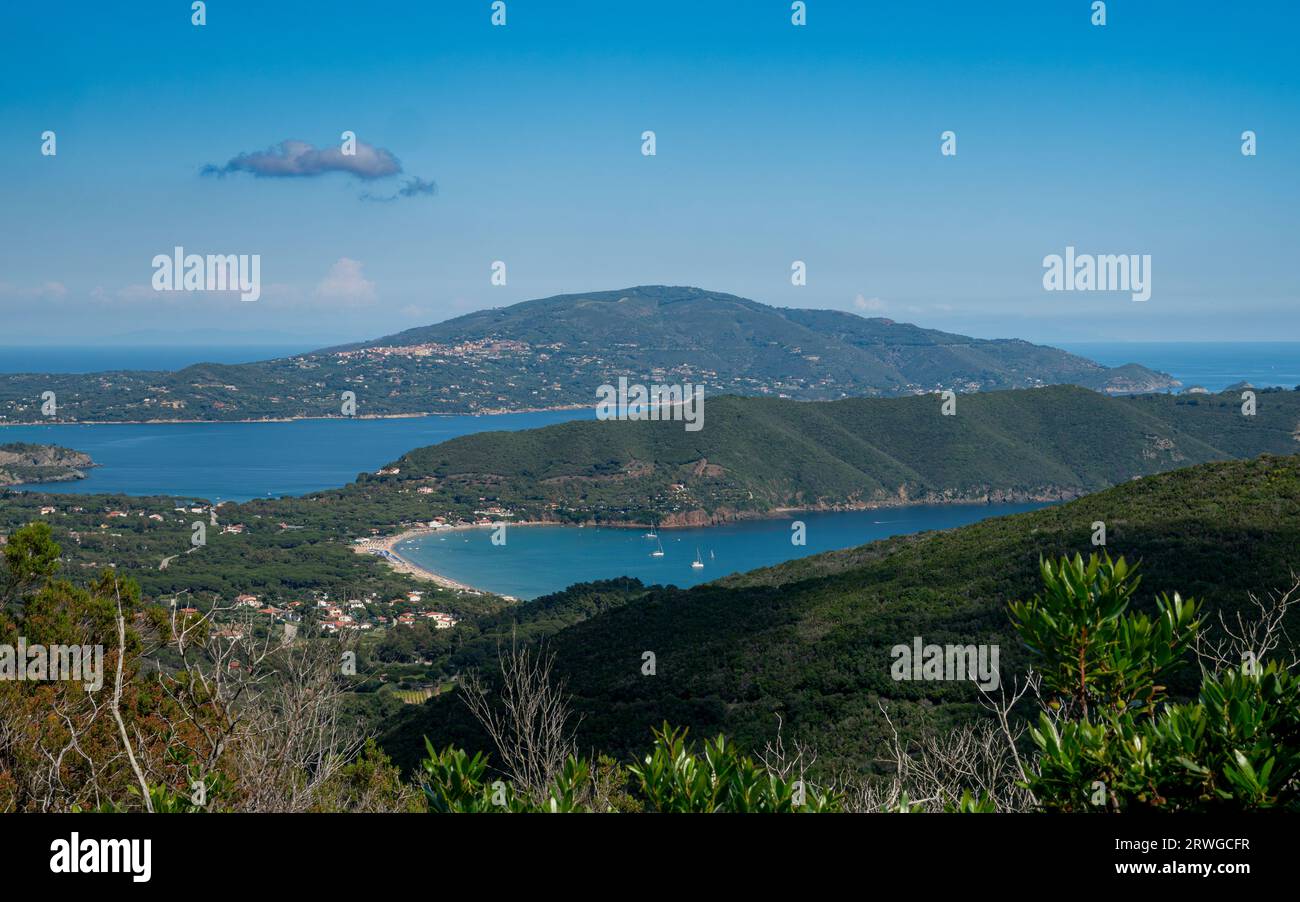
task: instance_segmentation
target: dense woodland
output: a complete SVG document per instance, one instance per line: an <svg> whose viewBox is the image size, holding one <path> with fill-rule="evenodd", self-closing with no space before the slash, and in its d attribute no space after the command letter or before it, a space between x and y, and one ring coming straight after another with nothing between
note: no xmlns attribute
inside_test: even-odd
<svg viewBox="0 0 1300 902"><path fill-rule="evenodd" d="M670 525L766 514L777 508L868 507L906 503L1070 498L1136 477L1202 462L1297 450L1296 425L1300 420L1300 391L1258 391L1255 415L1243 416L1241 393L1182 397L1163 395L1113 399L1081 388L1059 386L1034 390L979 393L957 399L954 415L944 416L939 396L890 399L851 399L813 404L773 399L725 397L705 401L705 429L688 433L680 422L571 422L530 431L477 433L415 451L344 489L282 503L304 518L328 508L367 523L386 516L419 519L445 515L471 517L490 504L508 509L515 518L579 522L660 522Z"/></svg>

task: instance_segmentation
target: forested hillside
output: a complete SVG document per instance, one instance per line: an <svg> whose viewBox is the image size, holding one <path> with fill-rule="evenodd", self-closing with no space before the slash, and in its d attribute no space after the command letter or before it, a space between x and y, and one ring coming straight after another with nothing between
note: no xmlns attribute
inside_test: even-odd
<svg viewBox="0 0 1300 902"><path fill-rule="evenodd" d="M567 605L574 624L554 630L547 640L581 717L579 747L629 755L664 720L706 736L722 730L748 748L760 748L783 719L787 741L798 738L814 746L825 769L871 770L891 733L880 707L881 702L904 737L916 737L985 715L969 682L895 682L890 676L890 648L920 635L928 643L998 643L1001 673L1006 685L1028 666L1023 645L1012 638L1007 605L1040 590L1039 558L1100 550L1092 544L1096 521L1106 523L1106 552L1141 564L1140 608L1147 611L1156 593L1176 591L1203 601L1209 614L1246 606L1249 594L1289 588L1300 565L1300 457L1268 457L1193 467L1137 480L1060 506L985 521L955 530L894 539L803 559L683 591L616 584L575 587L549 603ZM424 751L422 737L474 747L484 740L453 694L406 713L383 740L397 761L410 767ZM468 667L492 655L493 641L509 644L508 613L461 663ZM1171 686L1176 693L1191 691L1199 677L1193 668ZM520 625L520 641L540 638L551 631ZM656 675L642 673L645 652L656 655Z"/></svg>
<svg viewBox="0 0 1300 902"><path fill-rule="evenodd" d="M299 517L344 516L369 525L446 516L473 518L487 506L498 506L516 519L691 524L766 514L782 509L870 507L922 502L1067 499L1139 476L1199 463L1263 453L1287 454L1299 450L1300 392L1258 392L1256 414L1244 416L1239 393L1188 398L1161 395L1114 399L1077 387L1059 386L1035 390L980 393L958 397L954 415L944 416L939 396L887 399L854 399L817 403L737 397L705 398L704 429L689 433L680 422L582 421L525 431L481 433L418 449L345 489L282 502L251 502L252 510L291 510Z"/></svg>

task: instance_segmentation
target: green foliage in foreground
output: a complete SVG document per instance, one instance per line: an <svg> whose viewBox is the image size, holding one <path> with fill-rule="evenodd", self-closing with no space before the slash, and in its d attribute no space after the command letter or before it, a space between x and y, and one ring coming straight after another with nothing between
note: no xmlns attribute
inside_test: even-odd
<svg viewBox="0 0 1300 902"><path fill-rule="evenodd" d="M653 731L654 746L640 764L623 768L602 757L596 763L570 756L541 802L520 795L507 781L489 777L487 757L449 746L440 752L425 738L427 754L421 765L420 780L431 812L442 813L561 813L622 811L661 813L824 813L844 810L842 794L805 783L801 779L779 775L752 760L723 735L705 742L700 750L687 740L688 730L665 725ZM946 807L951 812L979 813L992 811L992 804L967 792ZM918 809L904 797L895 811L906 813ZM610 778L621 785L610 793ZM604 768L604 779L593 775Z"/></svg>
<svg viewBox="0 0 1300 902"><path fill-rule="evenodd" d="M686 731L670 729L666 723L655 735L654 748L641 765L629 768L640 794L646 799L647 810L658 812L712 813L717 812L753 813L821 812L838 810L841 804L836 797L792 779L785 779L757 765L723 736L705 742L702 754L697 754L686 744Z"/></svg>
<svg viewBox="0 0 1300 902"><path fill-rule="evenodd" d="M618 770L630 797L621 809L663 813L773 813L840 811L841 801L836 795L769 772L723 736L705 742L701 751L687 741L687 731L664 726L654 732L654 747L641 764ZM430 811L468 813L495 812L584 812L620 810L594 786L592 762L574 757L568 758L543 801L525 799L507 781L489 779L487 759L480 753L472 756L451 746L438 753L426 738L427 757L423 760L421 778Z"/></svg>
<svg viewBox="0 0 1300 902"><path fill-rule="evenodd" d="M1076 555L1038 563L1043 589L1029 601L1009 604L1012 627L1025 645L1040 686L1041 714L1029 733L1037 752L1019 770L1038 808L1059 811L1200 811L1281 808L1300 810L1300 679L1276 661L1261 665L1247 649L1243 667L1204 671L1198 697L1182 703L1169 701L1167 685L1175 671L1189 664L1201 627L1198 601L1165 592L1154 599L1154 614L1130 609L1139 584L1138 567L1106 555ZM770 813L842 811L847 807L843 791L817 787L758 764L723 734L697 748L687 742L687 731L665 725L654 731L654 746L641 762L618 771L634 810L662 813ZM438 753L426 737L421 779L431 812L566 812L615 810L594 786L591 763L571 756L541 798L526 799L504 780L491 780L487 757L450 746ZM954 785L943 810L980 813L995 809L990 799ZM903 791L888 811L919 811Z"/></svg>
<svg viewBox="0 0 1300 902"><path fill-rule="evenodd" d="M1197 703L1169 705L1155 717L1127 711L1106 711L1096 722L1078 721L1055 725L1045 713L1031 735L1042 753L1039 773L1030 780L1030 787L1047 809L1069 811L1094 810L1100 805L1112 810L1204 811L1281 808L1300 811L1300 679L1272 663L1257 674L1233 671L1205 680Z"/></svg>
<svg viewBox="0 0 1300 902"><path fill-rule="evenodd" d="M1010 604L1012 625L1028 648L1048 688L1071 701L1086 720L1090 705L1107 704L1122 711L1138 703L1150 711L1157 695L1164 692L1166 678L1183 663L1198 626L1196 602L1162 594L1155 599L1156 616L1126 611L1141 579L1122 556L1116 561L1093 554L1086 564L1078 552L1073 559L1039 563L1045 590L1029 602Z"/></svg>
<svg viewBox="0 0 1300 902"><path fill-rule="evenodd" d="M1026 784L1045 808L1066 811L1091 809L1192 811L1300 807L1300 681L1275 661L1263 667L1248 654L1242 668L1206 673L1195 702L1162 705L1167 676L1185 660L1200 628L1196 602L1175 595L1156 598L1156 616L1126 610L1140 580L1124 560L1094 555L1086 563L1078 556L1040 564L1045 590L1029 602L1011 604L1013 626L1028 645L1047 694L1048 707L1030 733L1042 757Z"/></svg>
<svg viewBox="0 0 1300 902"><path fill-rule="evenodd" d="M1090 553L1094 521L1107 523L1107 550L1141 566L1142 581L1127 610L1160 620L1156 598L1196 598L1212 639L1219 617L1251 616L1250 597L1289 587L1300 558L1300 456L1262 458L1205 465L1136 480L1062 505L924 535L899 536L850 549L814 555L687 589L612 583L572 587L543 609L524 604L505 611L451 653L453 667L481 672L495 665L495 648L510 639L513 622L528 642L544 640L556 656L556 674L571 692L579 746L629 761L639 760L651 730L663 721L691 727L693 736L725 735L749 752L772 740L779 715L786 739L817 749L815 780L887 774L894 728L904 743L950 732L988 716L971 681L894 681L889 673L891 647L919 635L927 642L999 644L1004 686L1029 668L1044 669L1012 627L1007 605L1045 591L1040 561ZM396 711L379 740L403 772L412 773L425 752L422 736L472 751L492 748L454 692ZM1169 701L1193 702L1202 688L1197 667L1182 665L1159 680ZM640 670L646 649L657 654L657 675L648 679ZM1294 606L1285 623L1292 636L1300 635L1300 606ZM1026 701L1015 713L1037 720Z"/></svg>
<svg viewBox="0 0 1300 902"><path fill-rule="evenodd" d="M487 772L488 762L482 752L471 756L462 750L449 747L441 752L436 752L426 739L428 756L423 763L422 785L428 802L428 810L435 813L546 812L568 813L595 809L580 802L590 782L590 765L584 760L569 758L551 788L549 798L543 804L535 804L517 793L507 781L489 779Z"/></svg>

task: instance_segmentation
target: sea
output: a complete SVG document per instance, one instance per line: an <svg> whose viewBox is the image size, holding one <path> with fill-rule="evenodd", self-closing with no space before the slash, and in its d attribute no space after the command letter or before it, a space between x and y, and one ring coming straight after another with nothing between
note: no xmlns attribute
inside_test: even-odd
<svg viewBox="0 0 1300 902"><path fill-rule="evenodd" d="M317 348L307 345L275 345L201 346L133 345L103 346L0 346L0 373L83 373L119 370L177 370L199 363L234 364L276 359L310 351Z"/></svg>
<svg viewBox="0 0 1300 902"><path fill-rule="evenodd" d="M89 454L98 466L86 471L87 479L32 487L40 491L62 493L119 493L129 495L164 495L217 502L300 495L348 484L363 472L372 472L414 449L478 431L531 429L578 418L594 418L594 409L473 416L435 416L382 419L329 419L244 423L74 424L0 426L0 442L30 442L61 445Z"/></svg>
<svg viewBox="0 0 1300 902"><path fill-rule="evenodd" d="M1259 388L1276 387L1294 388L1300 385L1300 342L1271 341L1267 342L1108 342L1056 343L1058 347L1108 366L1138 363L1154 370L1171 374L1183 383L1183 388L1199 386L1215 393L1244 380Z"/></svg>

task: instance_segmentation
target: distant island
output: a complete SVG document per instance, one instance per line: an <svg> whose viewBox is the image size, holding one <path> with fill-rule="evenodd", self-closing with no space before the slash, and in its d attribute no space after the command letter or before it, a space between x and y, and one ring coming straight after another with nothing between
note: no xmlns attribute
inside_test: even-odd
<svg viewBox="0 0 1300 902"><path fill-rule="evenodd" d="M86 478L84 470L96 466L91 458L86 454L59 446L28 443L0 444L0 486L74 481Z"/></svg>
<svg viewBox="0 0 1300 902"><path fill-rule="evenodd" d="M557 296L475 313L382 338L269 361L231 365L203 363L174 372L124 371L83 374L0 374L0 423L246 421L354 416L365 417L492 413L593 405L597 386L626 375L649 382L701 384L710 396L729 394L811 400L919 395L947 389L962 393L1069 383L1113 395L1163 391L1179 387L1179 381L1135 363L1110 368L1062 350L1013 339L983 340L835 310L776 308L736 296L686 287L643 286L621 290ZM356 410L344 414L344 392L354 393ZM47 391L55 394L52 414L41 410Z"/></svg>

